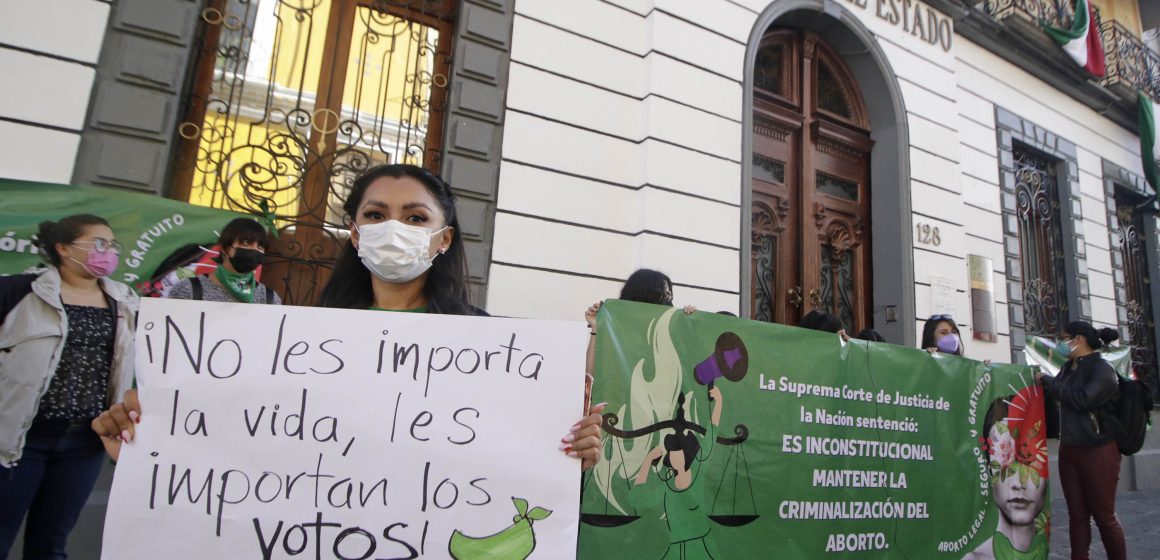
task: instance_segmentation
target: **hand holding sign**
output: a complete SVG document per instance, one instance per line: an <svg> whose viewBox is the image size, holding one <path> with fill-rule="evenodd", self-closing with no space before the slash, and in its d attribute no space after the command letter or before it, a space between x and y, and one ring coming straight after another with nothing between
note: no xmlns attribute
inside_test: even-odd
<svg viewBox="0 0 1160 560"><path fill-rule="evenodd" d="M135 434L136 424L140 422L141 416L141 409L136 389L131 389L124 394L122 402L117 403L92 421L91 428L100 436L106 451L115 463L118 460L122 444L131 442Z"/></svg>
<svg viewBox="0 0 1160 560"><path fill-rule="evenodd" d="M453 551L466 560L481 543L511 547L513 558L525 558L527 541L554 552L575 549L578 462L553 447L553 430L572 422L582 397L581 342L586 338L578 323L422 315L158 300L143 303L137 345L140 400L151 413L138 425L140 405L132 396L93 423L114 454L120 454L105 532L104 558L282 558L308 554L317 558L442 557ZM589 465L598 458L600 406L572 428L569 454ZM512 518L512 496L537 505L521 510L508 528L495 520Z"/></svg>

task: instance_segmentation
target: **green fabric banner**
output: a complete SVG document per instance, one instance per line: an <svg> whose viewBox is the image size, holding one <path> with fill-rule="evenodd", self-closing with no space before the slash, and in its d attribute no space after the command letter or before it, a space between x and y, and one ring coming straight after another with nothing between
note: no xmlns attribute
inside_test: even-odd
<svg viewBox="0 0 1160 560"><path fill-rule="evenodd" d="M1032 366L1038 366L1043 372L1053 376L1057 375L1067 360L1054 352L1054 350L1058 341L1038 336L1027 335L1024 350L1024 354L1028 364ZM1101 348L1101 357L1111 365L1121 377L1132 377L1131 370L1131 346L1112 346Z"/></svg>
<svg viewBox="0 0 1160 560"><path fill-rule="evenodd" d="M244 214L197 206L152 195L104 188L37 183L0 179L0 274L17 274L42 262L32 241L39 223L45 220L56 220L72 214L89 213L105 218L119 241L125 246L120 263L112 278L135 287L148 278L162 261L178 248L190 243L212 244L216 242L217 232L231 220Z"/></svg>
<svg viewBox="0 0 1160 560"><path fill-rule="evenodd" d="M584 477L580 553L583 559L884 558L1046 558L1050 503L1042 393L1027 366L994 365L887 344L839 340L837 335L704 313L687 316L679 309L609 300L599 313L593 402L606 402L604 460Z"/></svg>

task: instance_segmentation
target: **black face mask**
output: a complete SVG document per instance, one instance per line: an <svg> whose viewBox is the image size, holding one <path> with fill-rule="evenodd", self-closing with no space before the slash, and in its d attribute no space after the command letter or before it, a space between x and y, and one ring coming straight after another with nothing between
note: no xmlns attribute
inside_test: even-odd
<svg viewBox="0 0 1160 560"><path fill-rule="evenodd" d="M234 249L234 255L230 258L230 262L236 271L243 274L251 272L263 263L264 259L264 253L258 250L238 247Z"/></svg>

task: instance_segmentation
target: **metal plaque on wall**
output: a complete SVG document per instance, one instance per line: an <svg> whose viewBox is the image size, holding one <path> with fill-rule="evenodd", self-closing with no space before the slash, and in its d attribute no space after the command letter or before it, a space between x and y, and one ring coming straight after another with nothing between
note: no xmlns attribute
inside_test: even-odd
<svg viewBox="0 0 1160 560"><path fill-rule="evenodd" d="M997 339L994 310L994 287L993 264L990 258L977 255L968 255L971 304L973 331L973 339L996 343Z"/></svg>

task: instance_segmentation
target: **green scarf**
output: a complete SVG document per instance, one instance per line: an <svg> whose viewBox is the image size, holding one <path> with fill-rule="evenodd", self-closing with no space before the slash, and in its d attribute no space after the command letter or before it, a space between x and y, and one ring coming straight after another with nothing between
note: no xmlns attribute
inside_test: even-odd
<svg viewBox="0 0 1160 560"><path fill-rule="evenodd" d="M1046 560L1048 555L1047 541L1044 534L1040 532L1035 535L1027 551L1023 552L1016 550L1004 534L996 532L993 538L993 552L996 560Z"/></svg>
<svg viewBox="0 0 1160 560"><path fill-rule="evenodd" d="M256 282L253 271L246 273L231 272L223 265L219 265L215 271L215 277L226 290L237 300L244 303L253 303L254 293Z"/></svg>

